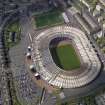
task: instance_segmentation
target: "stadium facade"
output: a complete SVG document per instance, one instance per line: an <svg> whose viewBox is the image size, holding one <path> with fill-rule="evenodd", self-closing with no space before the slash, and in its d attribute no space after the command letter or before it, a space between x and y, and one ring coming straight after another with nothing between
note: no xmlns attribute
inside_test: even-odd
<svg viewBox="0 0 105 105"><path fill-rule="evenodd" d="M67 26L56 26L58 27L53 27L46 30L42 32L36 37L34 37L33 42L33 48L32 55L32 59L35 65L37 72L41 75L42 79L46 81L50 84L61 88L75 88L80 87L86 85L94 80L98 75L100 71L101 65L100 61L94 49L84 32L76 28ZM81 66L79 69L81 70L75 70L71 72L67 71L64 70L56 65L52 57L51 53L49 49L50 44L53 39L56 39L56 41L69 40L75 48L76 52L79 56L79 58L81 61Z"/></svg>

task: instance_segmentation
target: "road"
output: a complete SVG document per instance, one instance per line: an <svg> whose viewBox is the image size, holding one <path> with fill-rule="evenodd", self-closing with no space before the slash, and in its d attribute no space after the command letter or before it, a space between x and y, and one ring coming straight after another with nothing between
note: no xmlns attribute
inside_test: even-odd
<svg viewBox="0 0 105 105"><path fill-rule="evenodd" d="M21 39L20 43L15 46L16 47L11 48L9 53L11 60L11 68L13 73L14 81L16 89L17 97L21 103L24 103L26 105L35 105L37 102L41 94L41 88L38 87L32 80L32 79L28 73L29 68L27 68L26 61L25 62L26 57L27 49L30 44L30 42L28 34L31 33L31 34L35 31L32 28L32 27L30 23L30 17L28 17L25 11L28 9L24 8L24 11L21 11L19 15L20 19L21 31Z"/></svg>
<svg viewBox="0 0 105 105"><path fill-rule="evenodd" d="M37 86L32 80L29 74L27 73L28 69L26 66L25 61L25 53L26 55L28 45L30 45L29 34L33 36L34 34L35 36L35 30L34 30L31 22L31 18L27 16L27 9L26 7L22 7L20 10L19 8L20 14L19 13L20 17L21 31L22 37L20 43L16 46L10 49L9 53L11 60L11 69L13 74L14 82L16 88L16 92L17 98L18 98L20 102L24 103L26 105L35 105L35 102L36 104L41 94L41 89L38 87ZM3 78L1 82L0 83L2 83L3 88L0 87L2 91L0 91L0 101L3 102L4 105L10 105L9 101L10 99L7 85L7 81L6 81L7 79L3 68L3 72L1 77ZM14 13L18 12L18 10L14 11L13 12L13 13L9 15L6 19L7 20L4 20L3 24L1 24L0 32L2 32L2 28L3 29L5 24L7 23L10 18L14 17ZM1 59L0 61L1 63ZM5 102L7 103L4 103Z"/></svg>
<svg viewBox="0 0 105 105"><path fill-rule="evenodd" d="M1 101L1 105L11 105L10 100L10 96L8 88L8 82L7 84L8 79L7 81L7 74L6 76L7 70L5 68L5 61L4 48L2 37L3 37L2 34L3 36L2 32L2 28L4 24L0 25L0 93Z"/></svg>
<svg viewBox="0 0 105 105"><path fill-rule="evenodd" d="M18 10L19 12L20 10L20 21L21 27L22 33L21 31L22 37L20 43L16 46L11 49L10 50L9 55L10 53L11 63L11 67L13 74L15 84L17 88L16 89L17 95L19 99L20 102L25 103L25 105L34 105L34 103L37 103L38 96L39 98L41 94L41 89L38 87L36 85L32 80L30 76L27 71L28 71L28 68L26 67L25 60L25 53L26 55L28 45L32 44L30 42L29 35L31 35L33 39L33 36L37 36L36 32L32 25L31 17L29 16L27 16L27 8L25 7L23 7ZM64 94L66 97L67 100L70 96L72 98L74 97L78 97L86 95L92 92L101 86L103 86L105 83L105 70L101 70L101 71L98 77L93 81L89 84L83 87L74 89L63 89ZM4 87L3 89L2 87L3 93L2 91L0 95L5 99L4 103L7 100L8 103L9 98L7 85L6 78L4 71L4 69L1 69L2 76L1 77L3 78L1 83L4 84L0 86L0 89L3 85ZM56 99L50 94L46 93L45 96L45 98L42 104L43 105L55 105ZM89 36L90 41L93 43L99 54L101 59L105 59L103 57L103 55L98 47L95 43L91 36ZM4 25L8 19L7 19L4 24L1 25L1 29L5 26ZM70 16L72 15L68 14L69 19L71 19L72 20ZM71 25L72 24L73 27L74 26L73 23L67 25ZM9 103L4 104L7 105L9 105ZM17 11L16 9L15 13ZM13 14L9 15L12 16L12 15ZM3 30L0 30L1 31ZM5 95L2 95L3 94ZM5 97L7 98L4 98Z"/></svg>
<svg viewBox="0 0 105 105"><path fill-rule="evenodd" d="M103 70L102 69L98 77L93 81L89 84L83 87L74 89L63 89L64 94L66 97L66 99L70 98L71 96L71 98L76 97L78 97L90 94L91 93L97 89L101 86L103 86L105 83L104 78L105 80L105 71ZM31 36L32 34L32 39L34 34L34 37L38 35L33 33L35 33L35 29L34 31L29 20L31 19L26 19L26 20L28 24L29 25L23 25L25 26L25 30L26 34L29 33L30 33ZM54 103L53 102L55 101L51 101L52 99L52 97L47 97L48 94L45 96L49 99L45 99L45 101L41 104L44 105L53 105ZM92 39L89 35L91 41L95 44L95 41L94 43ZM67 24L71 26L72 23L69 23L71 24ZM76 26L78 28L81 26L78 26L80 25ZM72 26L74 26L73 24ZM97 46L96 48L98 48Z"/></svg>
<svg viewBox="0 0 105 105"><path fill-rule="evenodd" d="M93 92L97 89L101 87L101 86L105 86L105 68L103 69L102 69L100 73L96 79L87 85L83 87L79 88L71 89L64 89L63 91L66 97L67 100L67 96L69 99L69 97L73 98L74 97L81 97L89 94ZM95 41L93 40L92 35L88 35L88 37L90 41L91 43L92 41L92 43L95 47L95 51L96 49L99 55L101 60L105 60L105 55L101 52L100 51L99 47L97 46ZM73 22L71 22L72 18L71 17L71 13L70 15L68 11L67 15L70 20L70 23L67 24L71 26L74 26L70 24L73 24ZM79 28L79 25L75 26L78 28Z"/></svg>

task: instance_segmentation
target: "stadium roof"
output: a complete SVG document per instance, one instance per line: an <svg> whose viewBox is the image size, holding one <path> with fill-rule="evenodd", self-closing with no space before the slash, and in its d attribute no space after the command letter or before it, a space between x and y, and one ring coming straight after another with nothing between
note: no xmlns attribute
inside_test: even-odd
<svg viewBox="0 0 105 105"><path fill-rule="evenodd" d="M105 0L100 0L100 1L105 7Z"/></svg>

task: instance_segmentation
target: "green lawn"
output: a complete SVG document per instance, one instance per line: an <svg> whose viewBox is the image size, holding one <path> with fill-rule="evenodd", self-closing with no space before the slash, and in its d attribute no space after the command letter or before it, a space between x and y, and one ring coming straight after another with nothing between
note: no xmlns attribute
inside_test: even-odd
<svg viewBox="0 0 105 105"><path fill-rule="evenodd" d="M62 18L60 11L52 11L47 13L46 13L36 16L35 17L35 23L37 28L46 27L47 26L51 26L65 22L63 20L63 16Z"/></svg>
<svg viewBox="0 0 105 105"><path fill-rule="evenodd" d="M103 53L105 53L105 37L100 37L102 38L97 38L97 41L96 39L98 46L99 44L99 46Z"/></svg>
<svg viewBox="0 0 105 105"><path fill-rule="evenodd" d="M20 37L21 31L19 21L15 21L11 23L6 26L4 30L5 46L7 46L5 47L9 48L15 45L20 41ZM14 36L14 41L13 39ZM14 34L14 35L13 36L13 34Z"/></svg>
<svg viewBox="0 0 105 105"><path fill-rule="evenodd" d="M92 6L94 6L100 1L98 0L85 0L86 2Z"/></svg>
<svg viewBox="0 0 105 105"><path fill-rule="evenodd" d="M73 6L79 11L83 10L82 9L85 5L81 2L77 0L74 0L73 2Z"/></svg>
<svg viewBox="0 0 105 105"><path fill-rule="evenodd" d="M100 0L85 0L93 9L94 10L96 6L99 1Z"/></svg>
<svg viewBox="0 0 105 105"><path fill-rule="evenodd" d="M80 67L80 61L76 53L74 48L73 47L73 46L68 44L68 45L61 46L57 47L50 48L50 51L54 61L56 65L57 65L61 68L68 71L68 70L72 70L76 69Z"/></svg>

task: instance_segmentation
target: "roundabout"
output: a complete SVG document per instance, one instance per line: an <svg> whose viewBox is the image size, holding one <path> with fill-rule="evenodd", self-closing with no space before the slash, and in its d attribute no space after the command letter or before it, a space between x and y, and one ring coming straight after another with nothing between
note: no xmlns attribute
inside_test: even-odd
<svg viewBox="0 0 105 105"><path fill-rule="evenodd" d="M42 79L46 81L50 84L56 86L60 88L75 88L83 86L88 84L96 78L100 71L101 65L101 64L98 57L86 35L80 30L73 27L63 26L56 26L58 27L53 27L46 30L42 32L36 37L34 37L33 42L33 48L32 55L32 59L35 65L37 72L41 75ZM53 57L52 57L50 49L52 46L51 47L51 42L53 39L57 39L56 40L54 43L54 44L63 41L63 45L64 45L68 44L64 42L69 42L70 42L69 46L71 44L73 49L76 54L76 55L73 55L73 57L76 56L78 58L78 62L80 61L80 65L74 70L70 70L68 71L63 68L58 66L54 61ZM71 64L78 64L77 63L77 62L72 57ZM68 56L65 56L65 57L68 62L67 58L71 59ZM73 62L73 61L74 60L74 63ZM73 69L72 67L71 69Z"/></svg>

